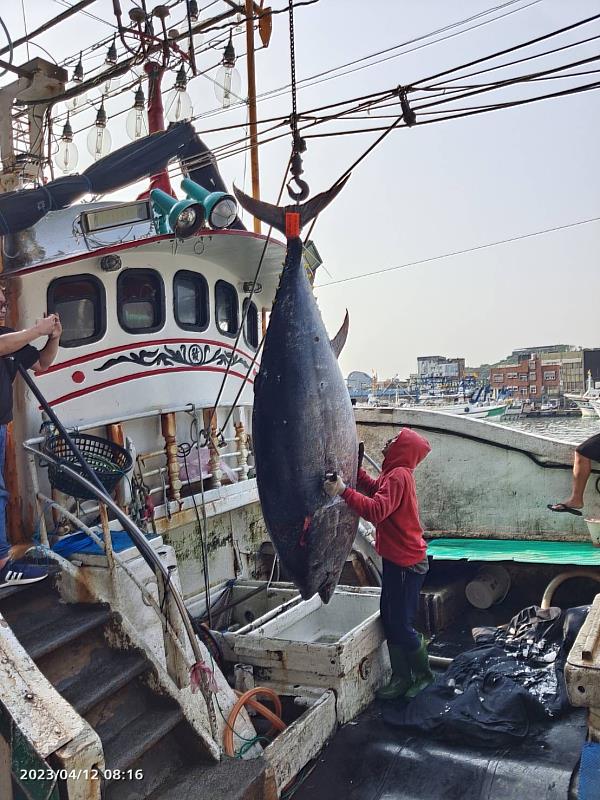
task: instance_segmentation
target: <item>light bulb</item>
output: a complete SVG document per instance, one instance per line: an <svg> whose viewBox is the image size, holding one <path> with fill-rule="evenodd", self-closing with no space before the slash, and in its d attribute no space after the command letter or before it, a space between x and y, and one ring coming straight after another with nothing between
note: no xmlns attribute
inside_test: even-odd
<svg viewBox="0 0 600 800"><path fill-rule="evenodd" d="M110 151L112 138L110 132L106 127L107 121L107 117L103 102L97 113L96 121L90 130L87 137L87 146L90 153L95 161L107 155Z"/></svg>
<svg viewBox="0 0 600 800"><path fill-rule="evenodd" d="M74 172L77 166L78 160L78 148L72 141L62 138L59 144L58 150L54 158L55 165L65 174L70 174Z"/></svg>
<svg viewBox="0 0 600 800"><path fill-rule="evenodd" d="M107 155L110 151L112 142L112 138L109 130L105 127L94 125L89 131L87 139L87 146L89 152L95 161Z"/></svg>
<svg viewBox="0 0 600 800"><path fill-rule="evenodd" d="M73 142L73 133L68 114L67 119L63 130L57 153L54 158L55 165L65 174L71 174L75 169L78 162L78 151L77 147Z"/></svg>
<svg viewBox="0 0 600 800"><path fill-rule="evenodd" d="M147 112L144 107L140 108L133 107L128 113L126 120L126 130L127 134L132 141L149 135L149 125Z"/></svg>
<svg viewBox="0 0 600 800"><path fill-rule="evenodd" d="M65 101L65 105L68 110L71 111L82 108L88 101L86 92L81 94L74 96Z"/></svg>
<svg viewBox="0 0 600 800"><path fill-rule="evenodd" d="M79 60L75 67L72 80L75 82L82 82L84 76L84 72L82 62L82 53L80 52Z"/></svg>
<svg viewBox="0 0 600 800"><path fill-rule="evenodd" d="M169 122L177 122L191 119L193 112L193 107L191 99L185 88L180 88L176 87L167 93L165 100L165 104L166 116Z"/></svg>
<svg viewBox="0 0 600 800"><path fill-rule="evenodd" d="M184 65L182 64L177 74L174 88L168 92L165 98L165 106L166 116L169 122L177 122L191 119L193 112L192 100L186 90L187 82L187 78Z"/></svg>
<svg viewBox="0 0 600 800"><path fill-rule="evenodd" d="M101 94L105 95L116 89L120 86L121 80L121 76L116 75L112 77L104 83L101 89Z"/></svg>
<svg viewBox="0 0 600 800"><path fill-rule="evenodd" d="M241 78L237 69L233 66L228 65L220 67L217 71L214 86L216 99L221 102L223 107L226 108L240 99L241 85Z"/></svg>
<svg viewBox="0 0 600 800"><path fill-rule="evenodd" d="M126 131L130 139L135 140L143 137L149 135L149 126L148 115L145 106L145 97L141 85L136 92L134 104L128 113L126 120Z"/></svg>

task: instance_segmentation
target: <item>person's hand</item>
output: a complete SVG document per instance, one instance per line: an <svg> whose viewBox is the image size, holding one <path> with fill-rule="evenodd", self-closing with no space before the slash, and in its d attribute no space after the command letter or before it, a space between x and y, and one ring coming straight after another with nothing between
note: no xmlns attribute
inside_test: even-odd
<svg viewBox="0 0 600 800"><path fill-rule="evenodd" d="M54 314L48 316L41 319L36 320L34 327L34 329L39 336L50 336L54 329L56 323L56 319Z"/></svg>
<svg viewBox="0 0 600 800"><path fill-rule="evenodd" d="M62 327L59 316L58 314L54 314L55 323L51 334L50 335L50 339L60 339L62 332Z"/></svg>
<svg viewBox="0 0 600 800"><path fill-rule="evenodd" d="M347 488L345 484L338 475L334 480L330 479L327 479L324 481L323 488L325 492L329 497L333 498L339 495L342 495L346 488Z"/></svg>

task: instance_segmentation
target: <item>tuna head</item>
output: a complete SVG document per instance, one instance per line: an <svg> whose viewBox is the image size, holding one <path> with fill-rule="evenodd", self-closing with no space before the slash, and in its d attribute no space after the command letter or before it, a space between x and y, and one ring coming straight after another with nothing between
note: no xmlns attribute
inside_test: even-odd
<svg viewBox="0 0 600 800"><path fill-rule="evenodd" d="M252 427L258 489L265 523L283 567L306 600L317 592L326 603L334 590L357 531L358 518L340 498L329 499L322 489L325 473L336 470L350 487L355 485L357 470L357 439L354 415L347 388L337 362L337 356L345 338L347 318L333 344L329 339L302 262L302 243L298 235L288 237L286 259L266 334L259 372L256 379ZM302 206L282 209L248 198L237 190L236 195L242 206L266 222L285 231L287 213L298 214L303 225L326 205L341 187L335 187L330 192L317 196Z"/></svg>

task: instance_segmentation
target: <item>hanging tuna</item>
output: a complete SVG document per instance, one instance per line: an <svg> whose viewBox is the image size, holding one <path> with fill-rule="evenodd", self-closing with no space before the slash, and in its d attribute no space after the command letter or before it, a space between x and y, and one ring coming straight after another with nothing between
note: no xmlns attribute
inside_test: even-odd
<svg viewBox="0 0 600 800"><path fill-rule="evenodd" d="M348 328L348 314L338 335L330 342L302 262L301 228L317 215L342 189L345 181L303 204L280 208L251 198L238 190L234 190L239 203L253 215L287 235L287 253L265 340L259 373L255 381L255 395L252 427L258 489L266 525L282 565L306 600L318 592L324 602L328 602L334 590L357 531L358 518L340 498L329 499L321 487L327 472L338 472L350 486L354 486L357 472L357 437L353 411L346 385L336 360L345 342Z"/></svg>

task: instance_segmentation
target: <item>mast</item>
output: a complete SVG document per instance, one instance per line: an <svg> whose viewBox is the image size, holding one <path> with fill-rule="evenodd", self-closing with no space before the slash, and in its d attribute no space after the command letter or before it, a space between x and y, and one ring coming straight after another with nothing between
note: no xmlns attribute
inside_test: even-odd
<svg viewBox="0 0 600 800"><path fill-rule="evenodd" d="M253 199L260 200L260 192L259 161L258 154L257 123L256 94L255 54L254 45L254 5L253 0L245 0L247 60L249 122L252 192ZM254 216L254 233L261 234L261 221Z"/></svg>

